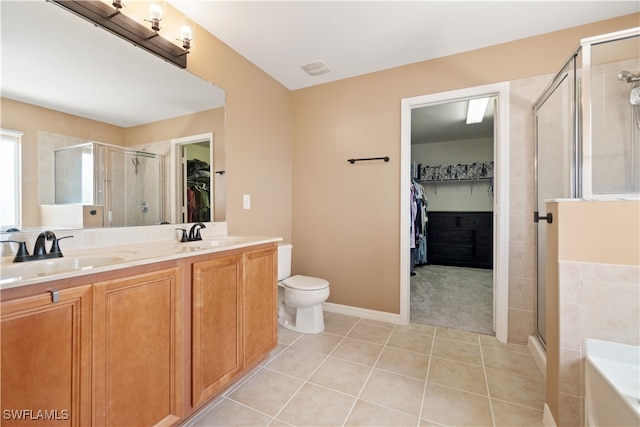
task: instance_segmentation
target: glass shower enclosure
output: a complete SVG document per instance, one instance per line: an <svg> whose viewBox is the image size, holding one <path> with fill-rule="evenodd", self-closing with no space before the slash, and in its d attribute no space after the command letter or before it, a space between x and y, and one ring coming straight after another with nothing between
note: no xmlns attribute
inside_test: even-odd
<svg viewBox="0 0 640 427"><path fill-rule="evenodd" d="M146 152L131 150L121 147L95 142L90 142L55 150L55 205L77 204L97 206L103 210L103 226L111 227L147 225L160 224L163 220L163 156Z"/></svg>
<svg viewBox="0 0 640 427"><path fill-rule="evenodd" d="M545 200L563 198L598 199L639 199L640 192L640 27L627 30L585 39L552 80L533 106L535 146L535 205L534 220L537 224L536 289L536 335L546 345L546 318L545 249L547 216L545 212Z"/></svg>

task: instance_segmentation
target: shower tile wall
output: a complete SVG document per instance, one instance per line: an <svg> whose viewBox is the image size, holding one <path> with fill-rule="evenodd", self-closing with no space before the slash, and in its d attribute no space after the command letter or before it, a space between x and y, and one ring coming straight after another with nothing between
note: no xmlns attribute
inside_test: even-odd
<svg viewBox="0 0 640 427"><path fill-rule="evenodd" d="M534 144L532 110L533 103L552 79L552 74L511 81L510 95L510 233L509 252L510 256L509 275L509 309L508 320L509 332L508 341L516 343L527 343L529 336L533 334L535 325L535 308L534 303L535 285L534 281L535 263L535 226L532 220L532 214L534 210Z"/></svg>
<svg viewBox="0 0 640 427"><path fill-rule="evenodd" d="M637 314L640 310L640 267L632 266L559 261L559 288L560 308L559 312L560 336L559 368L560 378L560 416L559 425L582 425L582 415L584 411L584 374L583 369L584 339L592 338L640 346L640 326L638 322Z"/></svg>
<svg viewBox="0 0 640 427"><path fill-rule="evenodd" d="M592 136L593 158L593 187L594 193L626 193L634 190L631 185L629 170L630 149L632 142L632 137L635 145L635 171L636 181L638 176L640 159L640 131L637 127L633 131L634 123L633 111L630 102L630 92L634 85L618 79L617 74L623 70L627 70L635 74L640 72L640 59L635 59L593 66L591 70L592 74ZM635 183L635 191L639 190Z"/></svg>

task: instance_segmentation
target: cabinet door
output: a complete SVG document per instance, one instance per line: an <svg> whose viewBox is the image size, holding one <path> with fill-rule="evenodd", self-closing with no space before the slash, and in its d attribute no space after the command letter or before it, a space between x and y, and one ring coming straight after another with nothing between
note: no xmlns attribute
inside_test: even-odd
<svg viewBox="0 0 640 427"><path fill-rule="evenodd" d="M192 306L193 326L192 337L192 405L195 407L208 400L234 379L243 370L242 333L242 255L239 254L193 263Z"/></svg>
<svg viewBox="0 0 640 427"><path fill-rule="evenodd" d="M180 270L176 267L94 284L94 425L117 426L144 426L173 424L180 419L182 411L181 396L182 363L180 359L182 342L179 305L181 300Z"/></svg>
<svg viewBox="0 0 640 427"><path fill-rule="evenodd" d="M91 286L82 286L59 291L59 300L52 303L52 296L48 293L1 303L1 367L2 425L35 425L72 426L89 425L91 418L91 370L91 342Z"/></svg>
<svg viewBox="0 0 640 427"><path fill-rule="evenodd" d="M244 343L245 361L247 365L253 364L262 358L277 345L277 247L254 251L245 254L244 319L245 339Z"/></svg>

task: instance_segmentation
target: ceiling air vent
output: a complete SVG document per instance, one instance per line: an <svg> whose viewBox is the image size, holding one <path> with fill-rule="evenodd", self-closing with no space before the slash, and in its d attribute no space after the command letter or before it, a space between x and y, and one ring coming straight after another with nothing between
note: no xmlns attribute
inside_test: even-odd
<svg viewBox="0 0 640 427"><path fill-rule="evenodd" d="M309 75L314 76L319 75L327 73L331 71L330 67L322 60L316 60L318 61L313 61L305 64L300 67Z"/></svg>

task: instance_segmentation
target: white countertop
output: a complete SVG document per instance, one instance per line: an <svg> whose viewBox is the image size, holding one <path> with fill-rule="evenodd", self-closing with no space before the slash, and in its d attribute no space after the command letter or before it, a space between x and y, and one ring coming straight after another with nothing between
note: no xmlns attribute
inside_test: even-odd
<svg viewBox="0 0 640 427"><path fill-rule="evenodd" d="M0 290L91 274L176 259L252 246L259 244L282 241L280 237L250 236L237 236L221 235L219 236L204 236L203 240L190 242L180 242L176 240L166 241L151 241L140 243L130 243L112 246L92 247L83 250L67 251L63 249L64 257L51 259L13 263L13 256L5 256L1 258L0 279Z"/></svg>

